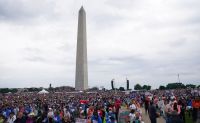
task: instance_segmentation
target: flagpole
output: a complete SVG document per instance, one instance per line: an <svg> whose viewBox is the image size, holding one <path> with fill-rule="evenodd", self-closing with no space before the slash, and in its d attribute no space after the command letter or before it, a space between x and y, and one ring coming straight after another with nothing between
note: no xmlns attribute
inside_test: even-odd
<svg viewBox="0 0 200 123"><path fill-rule="evenodd" d="M180 84L180 78L178 73L178 81Z"/></svg>

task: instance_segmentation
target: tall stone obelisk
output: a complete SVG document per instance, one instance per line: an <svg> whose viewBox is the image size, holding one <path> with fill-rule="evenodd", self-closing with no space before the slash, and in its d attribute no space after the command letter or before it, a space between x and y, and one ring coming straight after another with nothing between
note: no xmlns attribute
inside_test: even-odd
<svg viewBox="0 0 200 123"><path fill-rule="evenodd" d="M77 42L77 46L76 63L76 67L75 84L75 90L84 90L88 89L88 74L87 57L87 44L86 27L86 13L83 7L84 6L82 6L79 11L78 22L78 29Z"/></svg>

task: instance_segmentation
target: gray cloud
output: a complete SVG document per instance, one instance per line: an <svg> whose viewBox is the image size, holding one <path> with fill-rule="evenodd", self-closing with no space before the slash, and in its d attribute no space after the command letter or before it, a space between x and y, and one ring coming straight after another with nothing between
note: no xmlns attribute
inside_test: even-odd
<svg viewBox="0 0 200 123"><path fill-rule="evenodd" d="M24 58L25 60L33 62L45 62L46 61L43 57L35 56L32 56Z"/></svg>
<svg viewBox="0 0 200 123"><path fill-rule="evenodd" d="M174 48L179 47L186 45L187 45L187 39L183 38L172 42L168 45L170 45L170 47L176 47Z"/></svg>
<svg viewBox="0 0 200 123"><path fill-rule="evenodd" d="M42 56L43 51L42 53L41 49L37 48L33 48L27 47L28 48L24 48L22 51L22 54L24 54L24 58L21 60L24 60L34 62L45 62L46 61L44 56Z"/></svg>
<svg viewBox="0 0 200 123"><path fill-rule="evenodd" d="M31 19L42 16L48 16L53 13L53 9L54 5L52 2L48 2L44 0L45 1L37 1L39 0L34 1L30 1L18 0L19 1L11 0L1 0L0 3L0 19L4 20L13 21L22 21Z"/></svg>

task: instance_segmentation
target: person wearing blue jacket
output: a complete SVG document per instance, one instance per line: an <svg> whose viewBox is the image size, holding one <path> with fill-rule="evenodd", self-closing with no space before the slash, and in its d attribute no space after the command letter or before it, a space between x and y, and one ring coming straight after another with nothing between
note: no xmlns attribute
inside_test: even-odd
<svg viewBox="0 0 200 123"><path fill-rule="evenodd" d="M59 115L59 112L56 112L54 118L54 123L62 123L62 121Z"/></svg>
<svg viewBox="0 0 200 123"><path fill-rule="evenodd" d="M105 116L106 114L106 123L115 123L115 118L116 120L115 115L115 113L113 113L111 108L107 110Z"/></svg>
<svg viewBox="0 0 200 123"><path fill-rule="evenodd" d="M95 109L91 118L91 123L103 123L101 118L98 114L98 110L96 109Z"/></svg>

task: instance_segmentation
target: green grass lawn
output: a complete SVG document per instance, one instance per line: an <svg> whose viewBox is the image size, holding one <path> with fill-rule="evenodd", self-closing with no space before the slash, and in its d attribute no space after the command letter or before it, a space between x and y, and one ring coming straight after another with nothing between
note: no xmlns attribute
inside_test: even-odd
<svg viewBox="0 0 200 123"><path fill-rule="evenodd" d="M186 122L184 123L193 123L192 120L192 116L189 117L188 112L185 113L185 118Z"/></svg>

